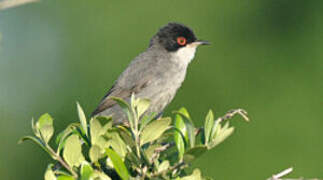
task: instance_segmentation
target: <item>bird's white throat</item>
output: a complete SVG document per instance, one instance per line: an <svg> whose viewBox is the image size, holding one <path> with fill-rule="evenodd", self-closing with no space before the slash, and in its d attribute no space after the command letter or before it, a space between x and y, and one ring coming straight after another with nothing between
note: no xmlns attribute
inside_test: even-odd
<svg viewBox="0 0 323 180"><path fill-rule="evenodd" d="M193 59L195 55L196 49L198 47L194 46L187 45L187 46L181 48L176 51L174 55L175 55L177 61L181 61L179 62L177 63L189 64Z"/></svg>

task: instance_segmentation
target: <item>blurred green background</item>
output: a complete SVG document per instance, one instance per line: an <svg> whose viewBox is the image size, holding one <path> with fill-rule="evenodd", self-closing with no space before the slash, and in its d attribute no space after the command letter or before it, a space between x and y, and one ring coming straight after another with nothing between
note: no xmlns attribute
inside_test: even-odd
<svg viewBox="0 0 323 180"><path fill-rule="evenodd" d="M187 107L197 125L201 125L209 108L215 110L218 116L233 108L244 108L249 112L252 122L243 123L237 116L232 122L237 131L225 142L195 162L194 166L201 167L203 173L219 180L259 180L264 179L285 168L292 166L296 169L291 176L323 177L323 49L323 1L307 0L228 0L224 1L214 0L195 1L181 0L171 0L155 1L148 0L134 1L98 0L94 1L84 0L44 0L39 3L30 4L16 8L0 11L0 31L2 35L0 46L0 168L1 179L17 180L22 179L42 179L47 163L51 162L46 153L33 143L16 144L20 136L31 134L30 119L48 111L55 119L56 132L62 130L67 124L77 121L75 101L79 101L88 115L93 110L121 72L134 57L146 48L152 35L162 26L171 21L181 22L193 28L198 37L212 42L212 46L200 48L189 68L186 80L172 103L167 109L166 114L171 116L171 110L177 109L183 106Z"/></svg>

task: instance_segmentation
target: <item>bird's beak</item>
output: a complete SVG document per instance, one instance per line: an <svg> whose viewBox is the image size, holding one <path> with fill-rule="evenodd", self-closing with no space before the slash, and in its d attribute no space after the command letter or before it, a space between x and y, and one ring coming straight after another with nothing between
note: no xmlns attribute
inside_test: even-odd
<svg viewBox="0 0 323 180"><path fill-rule="evenodd" d="M199 44L197 45L210 45L210 42L208 41L198 40L195 42Z"/></svg>
<svg viewBox="0 0 323 180"><path fill-rule="evenodd" d="M197 40L191 44L196 47L200 45L209 45L211 44L207 41L200 40Z"/></svg>

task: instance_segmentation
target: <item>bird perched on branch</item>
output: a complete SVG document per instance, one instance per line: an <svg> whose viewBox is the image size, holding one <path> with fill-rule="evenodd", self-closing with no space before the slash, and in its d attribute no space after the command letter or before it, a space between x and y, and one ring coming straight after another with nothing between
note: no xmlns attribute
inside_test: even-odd
<svg viewBox="0 0 323 180"><path fill-rule="evenodd" d="M161 113L164 109L172 100L185 78L188 65L193 59L198 46L210 44L206 41L198 40L192 30L187 26L177 23L169 23L158 31L152 38L148 48L134 59L119 77L114 84L101 101L101 102L91 115L94 116L112 116L115 124L118 124L126 122L126 116L116 102L109 97L118 97L124 99L129 102L130 98L133 92L138 98L146 98L150 100L150 106L147 112Z"/></svg>

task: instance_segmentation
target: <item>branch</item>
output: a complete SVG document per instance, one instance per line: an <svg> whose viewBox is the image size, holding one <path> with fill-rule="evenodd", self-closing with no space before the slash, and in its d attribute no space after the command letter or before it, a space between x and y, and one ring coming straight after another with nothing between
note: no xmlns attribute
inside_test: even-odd
<svg viewBox="0 0 323 180"><path fill-rule="evenodd" d="M224 115L225 116L220 117L215 121L217 121L221 122L225 120L230 119L237 114L241 115L244 119L245 120L248 122L249 120L247 112L243 109L235 109L231 110Z"/></svg>
<svg viewBox="0 0 323 180"><path fill-rule="evenodd" d="M285 176L293 171L293 168L291 167L289 168L284 170L276 174L272 175L273 176L267 179L268 180L279 180L284 176Z"/></svg>
<svg viewBox="0 0 323 180"><path fill-rule="evenodd" d="M272 175L273 176L267 179L268 180L321 180L317 178L307 179L302 177L298 178L282 178L285 176L289 174L293 171L293 168L291 167L289 168L284 170L276 174Z"/></svg>
<svg viewBox="0 0 323 180"><path fill-rule="evenodd" d="M0 10L2 10L15 7L29 3L37 2L40 0L4 0L0 1Z"/></svg>
<svg viewBox="0 0 323 180"><path fill-rule="evenodd" d="M51 153L53 154L53 158L56 160L64 167L73 175L73 177L77 178L78 177L77 173L73 170L74 169L70 167L58 154L56 154L54 150L47 144L46 146Z"/></svg>

